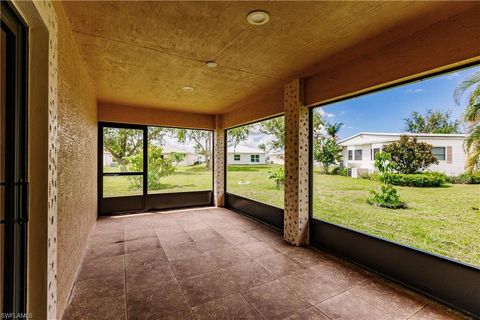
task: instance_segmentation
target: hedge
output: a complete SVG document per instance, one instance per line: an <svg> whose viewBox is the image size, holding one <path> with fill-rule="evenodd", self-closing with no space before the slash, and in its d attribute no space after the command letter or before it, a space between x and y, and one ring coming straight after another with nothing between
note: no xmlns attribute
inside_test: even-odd
<svg viewBox="0 0 480 320"><path fill-rule="evenodd" d="M384 183L389 184L400 186L423 187L439 187L443 185L447 182L447 177L443 173L433 172L427 173L408 174L392 173L387 173L380 176L380 180Z"/></svg>
<svg viewBox="0 0 480 320"><path fill-rule="evenodd" d="M477 172L473 173L464 173L458 176L451 176L447 177L447 181L450 183L455 184L480 184L480 172Z"/></svg>

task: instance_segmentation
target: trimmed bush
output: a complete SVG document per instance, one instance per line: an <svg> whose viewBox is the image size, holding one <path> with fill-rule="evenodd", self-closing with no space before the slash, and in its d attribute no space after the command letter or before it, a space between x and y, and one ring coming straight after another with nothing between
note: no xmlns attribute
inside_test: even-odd
<svg viewBox="0 0 480 320"><path fill-rule="evenodd" d="M439 187L443 185L447 182L447 177L443 173L435 172L431 172L427 173L408 174L392 173L387 173L381 176L380 179L383 183L395 185L399 186L422 187Z"/></svg>
<svg viewBox="0 0 480 320"><path fill-rule="evenodd" d="M448 176L447 178L447 182L454 184L480 184L480 172L476 172L474 173L464 173L458 176Z"/></svg>

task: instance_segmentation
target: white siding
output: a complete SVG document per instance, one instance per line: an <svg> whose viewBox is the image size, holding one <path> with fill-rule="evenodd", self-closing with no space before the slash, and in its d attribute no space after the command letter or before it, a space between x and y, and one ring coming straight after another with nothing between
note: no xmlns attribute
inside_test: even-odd
<svg viewBox="0 0 480 320"><path fill-rule="evenodd" d="M240 160L235 162L234 157L234 153L229 152L227 155L227 163L228 165L232 165L239 164L244 165L248 164L249 165L254 165L265 164L265 154L259 153L254 153L260 155L259 156L259 162L251 162L251 156L253 153L235 153L236 155L240 155Z"/></svg>
<svg viewBox="0 0 480 320"><path fill-rule="evenodd" d="M434 147L444 147L446 148L450 146L452 149L452 159L451 163L447 163L448 155L446 154L446 160L440 160L438 165L431 165L427 170L433 171L437 171L442 172L448 175L459 175L465 172L465 164L467 159L467 155L464 151L463 144L463 140L443 139L420 139L419 137L418 142L426 142L430 144Z"/></svg>
<svg viewBox="0 0 480 320"><path fill-rule="evenodd" d="M442 172L448 175L461 175L465 170L465 165L467 158L463 146L464 139L459 138L439 137L418 137L417 142L425 142L432 145L434 147L445 147L446 151L445 160L439 160L439 165L431 165L426 171L433 171ZM389 144L391 141L387 141L385 143L363 144L357 144L349 145L346 143L344 144L343 159L345 167L352 168L366 169L370 172L374 172L374 159L372 159L371 149L376 148L380 146ZM361 149L363 154L362 160L348 160L348 150L355 150L357 149ZM451 149L451 163L448 163L448 152L449 146ZM392 138L388 137L389 140Z"/></svg>

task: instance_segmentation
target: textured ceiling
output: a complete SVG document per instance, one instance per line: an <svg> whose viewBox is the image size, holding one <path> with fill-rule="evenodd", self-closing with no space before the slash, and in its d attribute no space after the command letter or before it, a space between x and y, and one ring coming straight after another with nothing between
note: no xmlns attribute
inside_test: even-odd
<svg viewBox="0 0 480 320"><path fill-rule="evenodd" d="M104 102L203 113L224 113L240 100L264 90L283 85L287 81L295 77L307 75L314 71L308 67L327 61L352 59L371 50L408 35L440 20L468 9L469 3L423 2L120 2L67 1L63 3L81 53L95 86L98 100ZM271 16L270 22L262 26L252 26L246 22L246 15L253 9L267 10ZM203 63L208 60L216 60L220 66L214 69L207 68ZM182 87L187 85L195 87L194 92L183 92Z"/></svg>

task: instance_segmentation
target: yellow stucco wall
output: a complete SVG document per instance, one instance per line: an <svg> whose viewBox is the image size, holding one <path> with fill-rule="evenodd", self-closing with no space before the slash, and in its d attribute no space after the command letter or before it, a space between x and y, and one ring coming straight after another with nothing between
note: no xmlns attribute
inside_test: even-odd
<svg viewBox="0 0 480 320"><path fill-rule="evenodd" d="M58 139L59 146L58 153L58 186L57 255L57 317L62 315L79 266L82 259L88 235L96 219L97 203L97 115L95 93L93 84L86 71L62 4L58 2L52 2L58 17Z"/></svg>

